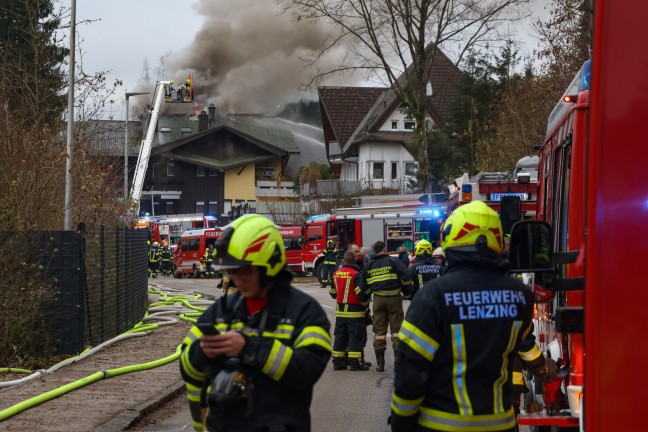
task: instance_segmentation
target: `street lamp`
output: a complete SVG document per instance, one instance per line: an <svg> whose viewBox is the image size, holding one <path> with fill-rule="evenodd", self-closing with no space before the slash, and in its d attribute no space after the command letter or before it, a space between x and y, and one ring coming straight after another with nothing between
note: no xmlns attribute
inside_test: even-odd
<svg viewBox="0 0 648 432"><path fill-rule="evenodd" d="M125 134L124 173L124 199L127 203L128 199L128 172L129 142L128 138L129 120L129 100L130 96L135 96L139 95L150 94L147 92L125 92L126 104L126 113Z"/></svg>

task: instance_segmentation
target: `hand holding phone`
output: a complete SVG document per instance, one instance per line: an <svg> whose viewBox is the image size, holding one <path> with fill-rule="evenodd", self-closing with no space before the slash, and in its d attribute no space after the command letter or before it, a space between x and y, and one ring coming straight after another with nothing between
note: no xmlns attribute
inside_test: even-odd
<svg viewBox="0 0 648 432"><path fill-rule="evenodd" d="M204 335L215 335L219 334L219 333L212 323L201 322L196 324L197 326Z"/></svg>

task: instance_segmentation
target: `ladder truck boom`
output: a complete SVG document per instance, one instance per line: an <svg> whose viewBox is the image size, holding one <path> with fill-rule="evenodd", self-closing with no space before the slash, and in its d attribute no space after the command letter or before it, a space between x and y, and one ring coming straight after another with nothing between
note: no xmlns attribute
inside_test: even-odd
<svg viewBox="0 0 648 432"><path fill-rule="evenodd" d="M164 100L164 93L165 86L171 85L170 81L159 81L156 85L156 89L154 95L154 101L151 109L145 137L142 141L136 166L130 195L131 201L137 204L138 212L145 177L151 152L152 142L160 112L161 105Z"/></svg>

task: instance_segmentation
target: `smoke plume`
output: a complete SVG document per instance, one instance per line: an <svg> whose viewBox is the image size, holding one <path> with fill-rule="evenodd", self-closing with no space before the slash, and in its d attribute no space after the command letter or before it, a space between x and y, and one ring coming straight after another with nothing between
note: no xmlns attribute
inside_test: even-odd
<svg viewBox="0 0 648 432"><path fill-rule="evenodd" d="M193 42L181 52L171 53L167 60L167 75L177 83L183 82L192 73L196 105L204 107L213 102L221 113L254 113L272 115L279 111L285 104L303 99L312 99L316 97L316 91L300 91L300 86L309 82L315 73L312 68L307 68L302 59L319 52L330 29L326 25L292 21L288 14L280 15L274 2L270 0L201 0L196 7L205 20L202 27L196 34ZM184 23L189 32L192 28L192 23ZM335 53L328 58L333 59Z"/></svg>

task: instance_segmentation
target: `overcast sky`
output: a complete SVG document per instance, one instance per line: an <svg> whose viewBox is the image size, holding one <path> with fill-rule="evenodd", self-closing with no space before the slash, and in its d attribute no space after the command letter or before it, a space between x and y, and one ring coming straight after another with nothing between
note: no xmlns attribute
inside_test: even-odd
<svg viewBox="0 0 648 432"><path fill-rule="evenodd" d="M304 97L314 98L313 94L300 92L297 87L308 79L310 73L298 59L316 48L320 39L327 31L324 26L286 25L288 18L275 16L272 0L130 0L76 1L79 40L84 68L87 72L108 71L108 83L120 78L124 83L119 92L146 90L140 82L145 58L149 62L151 78L157 79L154 72L161 57L166 57L166 77L180 83L189 72L193 72L196 88L205 97L197 99L199 104L215 103L226 112L266 112ZM125 113L124 99L122 95L104 116L123 120ZM528 26L517 31L519 38L530 50L537 42ZM545 0L535 0L537 4L531 9L534 16L547 16ZM344 78L339 78L326 84L333 85L345 85ZM82 20L96 20L87 25Z"/></svg>

